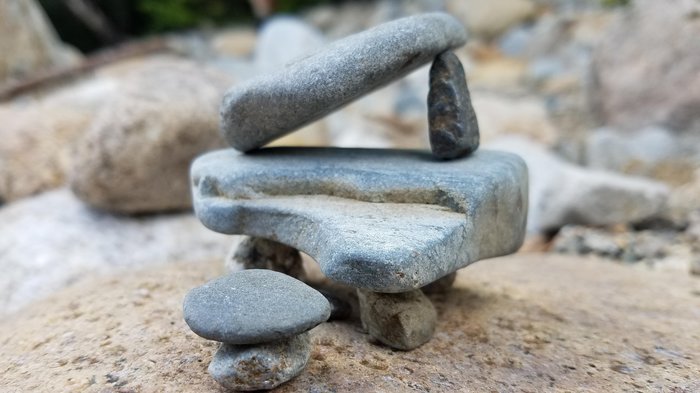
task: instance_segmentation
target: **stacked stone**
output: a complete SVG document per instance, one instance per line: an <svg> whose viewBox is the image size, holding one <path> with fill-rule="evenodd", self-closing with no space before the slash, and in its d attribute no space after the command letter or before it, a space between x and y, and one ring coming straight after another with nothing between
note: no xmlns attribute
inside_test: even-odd
<svg viewBox="0 0 700 393"><path fill-rule="evenodd" d="M330 305L324 296L302 282L284 274L269 270L251 269L229 274L190 291L184 300L184 318L192 331L204 338L222 343L209 366L209 372L218 383L231 390L250 390L271 389L293 378L303 370L309 359L311 351L311 343L308 330L327 320L331 311Z"/></svg>
<svg viewBox="0 0 700 393"><path fill-rule="evenodd" d="M208 228L221 233L251 236L229 258L245 268L264 267L303 278L298 250L310 255L329 279L357 289L362 323L370 335L379 341L396 349L411 350L428 341L435 330L437 314L425 292L445 291L453 283L456 270L479 260L512 253L522 245L527 211L527 172L524 162L514 154L479 150L478 123L471 105L463 68L451 49L466 43L466 31L453 17L439 12L398 19L339 41L274 73L232 88L224 97L221 109L221 127L226 140L238 151L226 150L206 154L195 161L191 168L195 213ZM311 122L431 61L428 107L431 152L385 149L291 148L261 148L265 144ZM215 367L209 371L221 382Z"/></svg>

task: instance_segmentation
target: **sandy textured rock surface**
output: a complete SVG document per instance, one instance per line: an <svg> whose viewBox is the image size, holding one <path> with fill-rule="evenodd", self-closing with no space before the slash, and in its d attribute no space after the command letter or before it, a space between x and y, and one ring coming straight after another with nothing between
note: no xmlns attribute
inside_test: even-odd
<svg viewBox="0 0 700 393"><path fill-rule="evenodd" d="M315 347L306 370L297 378L279 388L281 392L312 391L443 392L466 391L532 392L541 391L668 391L691 392L700 390L698 371L700 363L700 279L678 272L649 272L607 262L557 256L519 255L474 265L460 271L455 287L447 296L431 296L438 311L438 327L432 341L412 352L395 351L369 343L357 320L324 324L311 331ZM181 314L181 301L187 290L222 273L223 265L218 261L210 264L178 265L85 281L0 323L0 390L4 392L223 392L206 371L218 344L199 338L187 328Z"/></svg>

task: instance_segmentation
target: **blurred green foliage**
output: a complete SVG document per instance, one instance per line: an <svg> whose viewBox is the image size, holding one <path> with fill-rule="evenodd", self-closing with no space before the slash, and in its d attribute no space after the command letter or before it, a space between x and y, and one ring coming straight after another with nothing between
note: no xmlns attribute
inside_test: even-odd
<svg viewBox="0 0 700 393"><path fill-rule="evenodd" d="M606 7L613 7L626 6L630 4L632 0L601 0L601 4Z"/></svg>
<svg viewBox="0 0 700 393"><path fill-rule="evenodd" d="M207 24L218 24L229 21L236 21L253 19L247 2L241 1L211 0L139 0L137 4L137 9L145 18L146 25L145 30L151 32L158 32L195 27Z"/></svg>
<svg viewBox="0 0 700 393"><path fill-rule="evenodd" d="M251 23L256 20L248 0L85 0L101 11L114 29L125 39L171 31L236 23ZM86 54L102 47L107 43L101 41L85 24L70 11L63 0L37 0L46 12L62 40L76 47ZM278 13L294 13L319 4L341 2L346 0L274 0L274 11Z"/></svg>

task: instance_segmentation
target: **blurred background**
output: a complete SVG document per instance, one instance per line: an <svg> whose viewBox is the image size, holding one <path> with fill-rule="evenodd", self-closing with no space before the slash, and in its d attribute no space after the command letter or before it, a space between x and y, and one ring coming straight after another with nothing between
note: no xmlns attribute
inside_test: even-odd
<svg viewBox="0 0 700 393"><path fill-rule="evenodd" d="M700 274L700 2L693 0L447 0L379 1L250 0L1 0L0 5L0 264L0 316L71 284L87 274L175 262L223 259L231 246L232 238L207 231L192 215L187 170L192 159L205 151L227 147L218 131L218 107L223 93L231 86L276 69L339 38L396 18L428 11L446 11L458 18L470 31L469 43L456 51L465 68L484 147L518 152L530 168L530 210L526 251L598 256L633 269ZM428 148L427 118L428 66L278 141L274 145Z"/></svg>

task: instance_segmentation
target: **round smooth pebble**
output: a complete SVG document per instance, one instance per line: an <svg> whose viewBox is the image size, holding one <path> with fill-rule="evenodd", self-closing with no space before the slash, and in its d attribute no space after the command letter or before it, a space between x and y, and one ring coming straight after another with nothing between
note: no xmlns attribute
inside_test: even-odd
<svg viewBox="0 0 700 393"><path fill-rule="evenodd" d="M240 391L247 391L267 389L272 389L300 374L305 367L310 357L311 349L310 334L307 332L288 339L265 344L240 346L228 344L223 344L216 353L208 368L210 374L216 382L228 389Z"/></svg>
<svg viewBox="0 0 700 393"><path fill-rule="evenodd" d="M261 269L253 269L235 272L213 280L190 291L185 298L183 307L185 320L193 332L206 339L233 344L254 344L270 342L291 337L307 331L328 319L331 311L329 303L322 294L300 281L279 272Z"/></svg>

